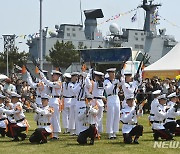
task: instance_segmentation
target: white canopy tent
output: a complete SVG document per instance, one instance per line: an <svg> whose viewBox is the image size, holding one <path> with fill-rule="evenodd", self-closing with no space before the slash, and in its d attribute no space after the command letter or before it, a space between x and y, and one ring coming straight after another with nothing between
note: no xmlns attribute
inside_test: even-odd
<svg viewBox="0 0 180 154"><path fill-rule="evenodd" d="M171 78L175 78L176 76L180 74L180 43L177 44L177 45L164 56L160 59L154 63L144 69L144 77L150 78L154 76L158 76L163 78L167 78L167 77Z"/></svg>

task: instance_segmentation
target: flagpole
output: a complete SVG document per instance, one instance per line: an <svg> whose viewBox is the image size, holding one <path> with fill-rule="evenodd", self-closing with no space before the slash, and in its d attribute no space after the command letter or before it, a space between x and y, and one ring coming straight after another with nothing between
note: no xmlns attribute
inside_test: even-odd
<svg viewBox="0 0 180 154"><path fill-rule="evenodd" d="M40 0L40 31L39 29L40 37L39 47L40 57L40 67L42 71L43 69L43 36L42 23L42 1L44 0Z"/></svg>

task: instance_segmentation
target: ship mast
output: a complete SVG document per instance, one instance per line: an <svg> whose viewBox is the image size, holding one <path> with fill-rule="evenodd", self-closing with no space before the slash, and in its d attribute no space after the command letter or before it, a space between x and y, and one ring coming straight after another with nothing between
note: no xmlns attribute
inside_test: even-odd
<svg viewBox="0 0 180 154"><path fill-rule="evenodd" d="M150 1L146 0L143 0L143 4L139 6L145 10L146 14L144 25L144 31L150 34L157 34L156 27L157 23L152 22L154 21L154 15L156 10L158 6L161 6L161 4L157 3L159 4L154 4L153 1L155 0L148 0Z"/></svg>

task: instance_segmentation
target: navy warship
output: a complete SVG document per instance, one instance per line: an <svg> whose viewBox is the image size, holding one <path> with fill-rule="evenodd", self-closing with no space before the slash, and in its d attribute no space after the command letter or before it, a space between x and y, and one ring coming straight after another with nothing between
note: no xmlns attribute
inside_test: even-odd
<svg viewBox="0 0 180 154"><path fill-rule="evenodd" d="M43 33L43 55L44 57L49 54L49 51L54 45L57 41L61 42L62 41L66 42L69 41L74 45L76 49L83 49L104 48L106 49L116 47L130 47L134 51L141 51L141 53L146 52L151 57L148 63L152 63L158 60L163 56L169 52L177 43L174 37L165 34L166 29L159 29L158 31L156 27L160 20L156 18L158 21L154 22L154 18L157 8L162 4L152 2L154 0L143 0L142 4L137 7L144 9L146 16L145 15L144 27L141 29L130 29L122 28L122 32L118 29L116 24L110 24L110 34L107 36L103 36L101 32L97 28L97 19L104 17L103 13L101 9L85 10L84 12L85 18L84 26L79 24L77 25L71 24L67 24L55 25L56 32L50 32L48 37L48 29L47 26ZM27 45L29 46L29 51L31 55L38 59L39 55L39 36L35 36L37 37L32 38L27 41ZM138 61L138 57L134 60Z"/></svg>

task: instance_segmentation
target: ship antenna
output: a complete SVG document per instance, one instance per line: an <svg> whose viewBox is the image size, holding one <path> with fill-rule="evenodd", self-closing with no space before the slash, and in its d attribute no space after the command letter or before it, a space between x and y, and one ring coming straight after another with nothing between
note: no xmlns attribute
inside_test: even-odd
<svg viewBox="0 0 180 154"><path fill-rule="evenodd" d="M81 0L80 1L80 9L81 21L82 27L83 25L83 20L82 13L82 9Z"/></svg>

